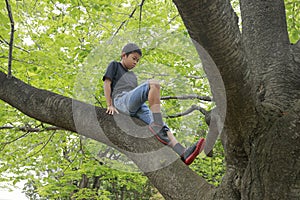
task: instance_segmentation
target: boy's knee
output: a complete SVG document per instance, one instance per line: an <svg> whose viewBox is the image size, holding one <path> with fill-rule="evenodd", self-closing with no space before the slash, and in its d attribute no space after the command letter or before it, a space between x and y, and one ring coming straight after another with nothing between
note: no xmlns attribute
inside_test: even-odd
<svg viewBox="0 0 300 200"><path fill-rule="evenodd" d="M160 85L159 81L151 79L150 81L149 79L149 84L150 88L157 89L159 90L160 89Z"/></svg>

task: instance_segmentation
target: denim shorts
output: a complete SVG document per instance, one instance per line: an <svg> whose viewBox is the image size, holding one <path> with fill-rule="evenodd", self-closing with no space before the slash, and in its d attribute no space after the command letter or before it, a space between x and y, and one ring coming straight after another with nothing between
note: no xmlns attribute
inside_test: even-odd
<svg viewBox="0 0 300 200"><path fill-rule="evenodd" d="M114 105L118 111L124 113L133 117L136 117L148 124L150 124L153 122L153 118L152 113L149 108L145 103L148 99L149 87L149 82L147 81L134 89L130 91L121 93L114 98Z"/></svg>

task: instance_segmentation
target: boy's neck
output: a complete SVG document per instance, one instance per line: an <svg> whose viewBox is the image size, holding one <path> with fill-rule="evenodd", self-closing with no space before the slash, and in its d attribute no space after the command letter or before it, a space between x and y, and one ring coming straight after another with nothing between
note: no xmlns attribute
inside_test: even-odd
<svg viewBox="0 0 300 200"><path fill-rule="evenodd" d="M122 59L121 62L120 62L122 66L124 69L129 70L124 64Z"/></svg>

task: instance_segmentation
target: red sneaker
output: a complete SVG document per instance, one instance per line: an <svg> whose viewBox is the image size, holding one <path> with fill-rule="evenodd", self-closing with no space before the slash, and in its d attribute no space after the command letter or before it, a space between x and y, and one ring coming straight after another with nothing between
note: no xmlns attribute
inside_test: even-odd
<svg viewBox="0 0 300 200"><path fill-rule="evenodd" d="M199 154L204 148L205 144L205 140L204 138L200 138L199 141L194 144L190 147L186 148L184 152L181 157L182 161L187 165L190 165Z"/></svg>

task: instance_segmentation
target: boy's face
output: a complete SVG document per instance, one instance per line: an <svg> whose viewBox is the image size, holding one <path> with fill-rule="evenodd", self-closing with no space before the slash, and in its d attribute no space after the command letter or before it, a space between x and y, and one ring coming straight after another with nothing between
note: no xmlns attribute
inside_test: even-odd
<svg viewBox="0 0 300 200"><path fill-rule="evenodd" d="M130 70L131 69L133 69L139 61L140 57L141 57L140 54L136 53L138 52L132 52L134 53L130 53L128 56L124 53L122 53L122 63L124 66L125 67Z"/></svg>

